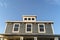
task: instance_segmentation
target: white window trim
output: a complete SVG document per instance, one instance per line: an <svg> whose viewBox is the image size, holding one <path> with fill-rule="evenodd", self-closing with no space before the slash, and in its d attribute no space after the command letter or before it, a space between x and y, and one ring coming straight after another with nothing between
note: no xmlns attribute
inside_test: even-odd
<svg viewBox="0 0 60 40"><path fill-rule="evenodd" d="M20 23L15 23L13 24L13 28L12 32L14 33L18 33L19 32L20 28ZM18 30L18 31L14 31L15 24L18 24L19 25Z"/></svg>
<svg viewBox="0 0 60 40"><path fill-rule="evenodd" d="M45 24L38 24L38 33L44 33L46 32L45 28ZM44 25L44 31L42 32L40 30L39 25Z"/></svg>
<svg viewBox="0 0 60 40"><path fill-rule="evenodd" d="M26 25L25 32L28 33L32 33L32 24L30 23L26 23ZM27 31L27 24L31 24L31 31Z"/></svg>

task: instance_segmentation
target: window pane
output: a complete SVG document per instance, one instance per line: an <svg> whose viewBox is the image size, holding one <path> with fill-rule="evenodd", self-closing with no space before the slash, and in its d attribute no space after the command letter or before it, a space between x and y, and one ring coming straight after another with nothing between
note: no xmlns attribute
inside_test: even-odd
<svg viewBox="0 0 60 40"><path fill-rule="evenodd" d="M14 28L14 31L18 31L18 28Z"/></svg>
<svg viewBox="0 0 60 40"><path fill-rule="evenodd" d="M31 20L31 18L28 18L28 20Z"/></svg>
<svg viewBox="0 0 60 40"><path fill-rule="evenodd" d="M40 29L40 31L44 31L44 29Z"/></svg>
<svg viewBox="0 0 60 40"><path fill-rule="evenodd" d="M31 27L31 25L27 25L27 27Z"/></svg>
<svg viewBox="0 0 60 40"><path fill-rule="evenodd" d="M15 28L18 28L19 26L19 24L15 24Z"/></svg>
<svg viewBox="0 0 60 40"><path fill-rule="evenodd" d="M44 25L39 25L40 31L44 31Z"/></svg>
<svg viewBox="0 0 60 40"><path fill-rule="evenodd" d="M38 25L41 27L39 28L44 28L44 26L42 25Z"/></svg>
<svg viewBox="0 0 60 40"><path fill-rule="evenodd" d="M27 20L27 18L24 18L24 20Z"/></svg>
<svg viewBox="0 0 60 40"><path fill-rule="evenodd" d="M31 31L31 25L27 25L27 31Z"/></svg>
<svg viewBox="0 0 60 40"><path fill-rule="evenodd" d="M14 31L18 31L19 25L20 24L15 24L14 29Z"/></svg>
<svg viewBox="0 0 60 40"><path fill-rule="evenodd" d="M27 31L31 31L31 28L27 28Z"/></svg>
<svg viewBox="0 0 60 40"><path fill-rule="evenodd" d="M34 18L31 19L34 20Z"/></svg>

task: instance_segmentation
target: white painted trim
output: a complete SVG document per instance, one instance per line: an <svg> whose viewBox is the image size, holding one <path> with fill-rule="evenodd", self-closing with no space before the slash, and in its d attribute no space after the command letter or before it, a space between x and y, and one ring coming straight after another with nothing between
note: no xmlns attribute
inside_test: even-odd
<svg viewBox="0 0 60 40"><path fill-rule="evenodd" d="M21 17L32 17L30 16L34 17L37 17L37 15L24 15Z"/></svg>
<svg viewBox="0 0 60 40"><path fill-rule="evenodd" d="M13 24L13 28L12 32L14 33L18 33L20 30L20 23L15 23ZM14 31L15 24L18 24L19 26L18 31Z"/></svg>
<svg viewBox="0 0 60 40"><path fill-rule="evenodd" d="M51 23L51 27L54 34L54 32L53 23L52 25Z"/></svg>
<svg viewBox="0 0 60 40"><path fill-rule="evenodd" d="M45 33L46 32L45 28L45 24L38 24L38 33ZM41 32L39 26L40 25L44 25L44 32Z"/></svg>
<svg viewBox="0 0 60 40"><path fill-rule="evenodd" d="M25 32L28 33L32 33L32 23L26 23ZM30 24L31 24L31 31L28 32L27 29L27 25Z"/></svg>
<svg viewBox="0 0 60 40"><path fill-rule="evenodd" d="M38 22L49 23L53 23L53 21L5 21L8 22Z"/></svg>

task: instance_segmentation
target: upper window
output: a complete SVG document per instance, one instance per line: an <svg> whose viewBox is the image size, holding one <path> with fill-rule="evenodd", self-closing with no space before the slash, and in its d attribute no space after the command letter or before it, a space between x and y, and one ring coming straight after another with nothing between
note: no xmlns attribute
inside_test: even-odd
<svg viewBox="0 0 60 40"><path fill-rule="evenodd" d="M38 24L38 29L39 33L45 33L45 25L43 24Z"/></svg>
<svg viewBox="0 0 60 40"><path fill-rule="evenodd" d="M34 18L31 19L34 20Z"/></svg>
<svg viewBox="0 0 60 40"><path fill-rule="evenodd" d="M31 20L31 18L28 18L28 20Z"/></svg>
<svg viewBox="0 0 60 40"><path fill-rule="evenodd" d="M27 20L27 18L24 18L24 20Z"/></svg>
<svg viewBox="0 0 60 40"><path fill-rule="evenodd" d="M19 31L20 27L19 29L20 25L19 23L15 23L13 26L13 32L19 32Z"/></svg>
<svg viewBox="0 0 60 40"><path fill-rule="evenodd" d="M24 19L24 21L35 21L37 20L33 17L26 17L22 19Z"/></svg>
<svg viewBox="0 0 60 40"><path fill-rule="evenodd" d="M27 33L31 33L32 31L32 24L26 24L26 31Z"/></svg>

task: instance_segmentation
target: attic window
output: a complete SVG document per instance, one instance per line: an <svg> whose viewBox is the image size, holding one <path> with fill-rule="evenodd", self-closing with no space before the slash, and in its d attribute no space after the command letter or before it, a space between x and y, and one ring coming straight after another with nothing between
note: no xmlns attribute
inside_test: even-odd
<svg viewBox="0 0 60 40"><path fill-rule="evenodd" d="M19 31L20 27L19 29L20 25L19 23L14 23L13 28L13 32L19 32Z"/></svg>
<svg viewBox="0 0 60 40"><path fill-rule="evenodd" d="M34 18L31 19L34 20Z"/></svg>
<svg viewBox="0 0 60 40"><path fill-rule="evenodd" d="M26 24L26 33L31 33L32 31L32 24Z"/></svg>
<svg viewBox="0 0 60 40"><path fill-rule="evenodd" d="M38 24L38 29L39 33L45 33L45 25L43 24Z"/></svg>
<svg viewBox="0 0 60 40"><path fill-rule="evenodd" d="M27 18L24 18L24 20L27 20Z"/></svg>
<svg viewBox="0 0 60 40"><path fill-rule="evenodd" d="M18 24L15 24L14 31L18 31L19 24L18 26Z"/></svg>
<svg viewBox="0 0 60 40"><path fill-rule="evenodd" d="M28 20L31 20L31 18L28 18Z"/></svg>

